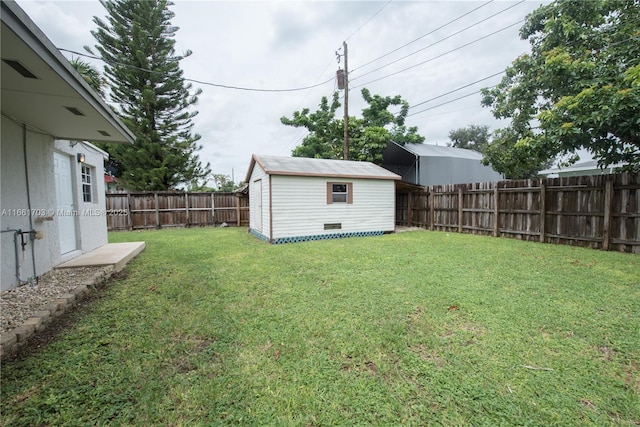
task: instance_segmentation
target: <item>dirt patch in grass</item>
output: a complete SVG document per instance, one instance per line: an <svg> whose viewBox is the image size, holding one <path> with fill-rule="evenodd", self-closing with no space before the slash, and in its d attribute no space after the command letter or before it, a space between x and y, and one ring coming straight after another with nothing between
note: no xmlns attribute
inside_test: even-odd
<svg viewBox="0 0 640 427"><path fill-rule="evenodd" d="M414 353L418 354L424 361L434 365L439 368L445 367L445 361L435 353L437 352L433 349L428 349L424 344L420 344L412 347L409 349Z"/></svg>

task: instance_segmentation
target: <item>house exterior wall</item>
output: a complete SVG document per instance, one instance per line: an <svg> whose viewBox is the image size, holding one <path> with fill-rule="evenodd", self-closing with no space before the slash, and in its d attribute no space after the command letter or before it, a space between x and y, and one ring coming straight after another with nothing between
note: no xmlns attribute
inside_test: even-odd
<svg viewBox="0 0 640 427"><path fill-rule="evenodd" d="M25 281L34 277L34 266L31 258L35 259L35 276L39 276L49 271L57 264L107 243L107 232L105 210L104 184L101 178L95 181L95 203L86 204L82 200L80 167L74 156L78 151L86 154L86 163L94 167L97 178L103 175L103 162L102 153L94 149L89 145L77 144L72 148L68 141L54 141L52 137L29 131L26 132L26 172L25 165L23 127L3 115L1 135L1 193L0 208L2 212L0 225L1 231L1 262L2 266L0 288L4 290L13 288L19 284L16 275L16 263L18 264L20 280ZM72 165L76 221L77 250L62 257L60 252L60 239L58 226L56 220L56 194L53 159L54 151L73 157ZM41 233L42 239L31 240L28 234L23 235L27 243L23 254L18 234L18 256L16 260L13 230L28 231L32 229ZM32 214L30 226L27 192L27 170L29 175L28 183ZM39 220L38 217L51 217L51 220Z"/></svg>
<svg viewBox="0 0 640 427"><path fill-rule="evenodd" d="M272 236L274 240L282 238L365 232L386 232L395 230L395 185L393 180L333 178L322 177L272 176L272 196L273 232ZM327 203L327 182L352 183L353 203ZM341 224L341 229L325 230L324 224Z"/></svg>
<svg viewBox="0 0 640 427"><path fill-rule="evenodd" d="M103 152L99 151L89 144L85 143L77 143L72 147L70 141L64 140L56 140L54 144L54 150L71 156L76 191L75 198L78 216L77 230L78 238L78 250L82 253L89 252L108 243L108 236L106 212L106 202L104 178L104 157ZM77 162L76 157L79 152L85 154L85 160L83 164L92 168L92 202L84 202L82 191L82 185L81 164Z"/></svg>
<svg viewBox="0 0 640 427"><path fill-rule="evenodd" d="M251 232L266 240L270 240L270 227L271 221L269 205L269 184L270 178L259 165L256 163L252 171L249 183L250 229ZM256 186L261 185L261 194L262 198L260 205L256 199ZM261 204L261 210L258 216L256 210ZM261 226L257 223L261 221Z"/></svg>
<svg viewBox="0 0 640 427"><path fill-rule="evenodd" d="M20 244L21 236L17 235L18 245L18 253L16 258L13 230L30 231L30 226L27 196L27 183L25 169L23 138L23 130L21 126L2 115L1 146L1 215L1 249L2 267L0 288L3 290L10 289L18 285L16 274L16 261L18 262L20 278L24 281L34 277L34 267L32 259L35 258L35 272L39 275L51 269L55 258L60 254L56 252L57 244L54 248L49 242L57 241L57 228L53 221L35 222L35 215L32 219L34 229L42 232L44 239L31 241L28 235L24 236L27 243L23 251ZM27 167L29 175L29 190L31 201L31 207L34 213L46 212L50 208L55 209L55 193L53 171L53 137L27 132Z"/></svg>

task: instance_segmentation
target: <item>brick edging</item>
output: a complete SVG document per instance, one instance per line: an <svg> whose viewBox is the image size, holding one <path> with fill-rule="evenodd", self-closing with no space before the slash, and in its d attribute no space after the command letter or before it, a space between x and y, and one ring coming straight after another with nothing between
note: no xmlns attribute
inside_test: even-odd
<svg viewBox="0 0 640 427"><path fill-rule="evenodd" d="M15 356L19 350L25 347L30 339L38 333L46 329L52 320L60 316L72 308L80 301L84 299L110 278L115 271L114 267L110 267L105 270L96 273L84 280L81 284L59 298L46 304L41 307L21 325L0 335L0 363L4 362L5 358Z"/></svg>

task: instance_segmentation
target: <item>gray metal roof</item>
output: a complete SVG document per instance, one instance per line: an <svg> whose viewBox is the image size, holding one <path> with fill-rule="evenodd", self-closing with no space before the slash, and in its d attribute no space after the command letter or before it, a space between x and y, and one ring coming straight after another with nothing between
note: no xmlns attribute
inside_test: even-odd
<svg viewBox="0 0 640 427"><path fill-rule="evenodd" d="M419 156L440 157L450 157L480 160L483 158L482 154L472 150L428 144L404 144L403 148L412 153Z"/></svg>
<svg viewBox="0 0 640 427"><path fill-rule="evenodd" d="M313 176L351 178L386 179L397 180L401 179L400 176L370 162L366 162L324 159L259 155L254 154L247 175L247 182L249 178L256 162L267 174L276 175Z"/></svg>

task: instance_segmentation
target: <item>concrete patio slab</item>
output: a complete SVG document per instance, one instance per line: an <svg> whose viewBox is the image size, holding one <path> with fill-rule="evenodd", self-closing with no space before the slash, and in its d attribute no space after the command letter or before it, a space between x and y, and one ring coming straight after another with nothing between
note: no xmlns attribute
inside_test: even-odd
<svg viewBox="0 0 640 427"><path fill-rule="evenodd" d="M119 271L123 269L127 263L145 249L145 242L129 242L125 243L110 243L100 247L92 251L65 262L55 267L56 268L95 267L106 266L113 266L115 271Z"/></svg>

